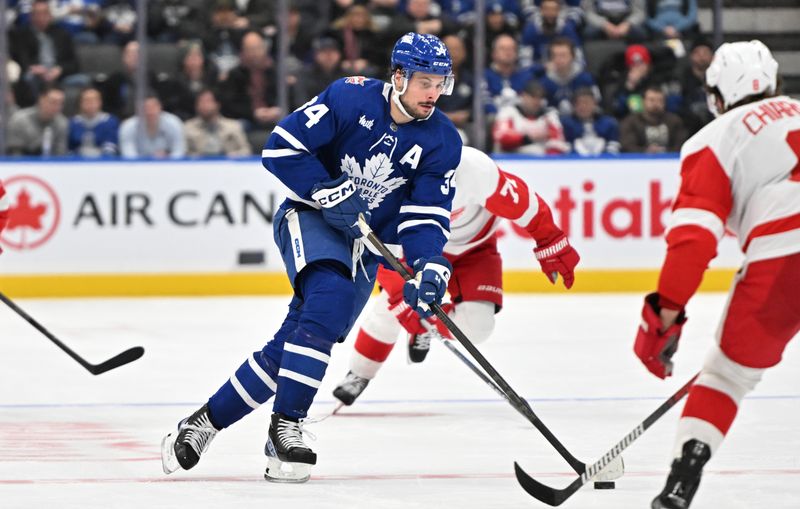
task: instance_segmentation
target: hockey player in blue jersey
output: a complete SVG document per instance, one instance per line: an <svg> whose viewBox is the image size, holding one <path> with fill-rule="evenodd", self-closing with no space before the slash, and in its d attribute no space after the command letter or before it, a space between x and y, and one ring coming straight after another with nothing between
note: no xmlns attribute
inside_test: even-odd
<svg viewBox="0 0 800 509"><path fill-rule="evenodd" d="M452 92L453 80L450 57L444 44L435 36L410 33L400 38L392 51L390 83L362 77L342 78L282 120L269 137L262 153L262 164L289 188L289 196L274 217L274 233L295 293L281 328L261 351L254 352L201 408L178 424L178 429L162 440L162 460L165 473L192 468L218 431L224 429L275 396L265 452L269 458L265 477L271 481L302 482L309 478L309 466L316 463L316 455L303 441L301 425L326 371L333 344L344 340L370 295L380 259L355 225L361 213L384 243L411 262L418 277L404 289L405 299L423 315L431 302L441 302L452 268L441 252L449 234L450 209L454 193L452 178L460 160L462 142L452 122L434 107L440 95Z"/></svg>

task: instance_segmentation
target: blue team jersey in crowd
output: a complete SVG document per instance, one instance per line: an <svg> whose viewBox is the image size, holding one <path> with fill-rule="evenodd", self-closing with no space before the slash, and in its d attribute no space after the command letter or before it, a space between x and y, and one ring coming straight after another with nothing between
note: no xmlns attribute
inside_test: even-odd
<svg viewBox="0 0 800 509"><path fill-rule="evenodd" d="M560 117L566 141L570 144L573 153L587 156L605 154L618 154L620 150L619 133L619 127L617 121L612 117L605 115L596 115L591 122L586 122L574 116L574 115Z"/></svg>
<svg viewBox="0 0 800 509"><path fill-rule="evenodd" d="M290 189L288 205L317 207L310 196L312 187L319 182L331 180L346 172L357 186L371 211L370 226L382 241L391 247L401 246L408 261L440 255L449 235L450 212L454 191L452 179L460 160L462 142L452 122L437 109L429 119L395 125L390 114L391 86L381 81L362 77L351 77L337 80L318 96L283 119L268 139L262 154L262 164Z"/></svg>

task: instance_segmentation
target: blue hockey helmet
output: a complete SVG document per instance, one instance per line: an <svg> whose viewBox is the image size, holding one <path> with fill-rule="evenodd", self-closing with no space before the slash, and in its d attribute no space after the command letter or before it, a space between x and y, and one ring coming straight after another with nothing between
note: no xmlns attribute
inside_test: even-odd
<svg viewBox="0 0 800 509"><path fill-rule="evenodd" d="M406 78L410 78L413 72L422 72L445 76L445 81L442 95L448 95L452 93L454 79L452 72L452 62L447 47L439 38L433 35L410 32L401 37L394 46L391 57L391 65L392 69L402 68L405 73Z"/></svg>

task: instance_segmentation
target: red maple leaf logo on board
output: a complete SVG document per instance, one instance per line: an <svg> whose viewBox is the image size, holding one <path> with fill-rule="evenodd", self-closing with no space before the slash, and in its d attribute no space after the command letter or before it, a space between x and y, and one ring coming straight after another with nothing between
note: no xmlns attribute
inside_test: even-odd
<svg viewBox="0 0 800 509"><path fill-rule="evenodd" d="M24 187L17 195L17 205L9 208L9 221L7 228L11 230L22 227L27 227L37 231L42 229L41 219L47 210L47 204L42 204L32 205L30 195Z"/></svg>

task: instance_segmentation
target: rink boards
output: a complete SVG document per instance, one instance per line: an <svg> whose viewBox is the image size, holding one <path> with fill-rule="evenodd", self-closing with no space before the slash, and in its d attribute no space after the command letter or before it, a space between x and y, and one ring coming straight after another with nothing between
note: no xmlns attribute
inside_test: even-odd
<svg viewBox="0 0 800 509"><path fill-rule="evenodd" d="M254 159L189 161L5 161L0 164L0 175L11 199L12 221L0 240L0 290L14 296L173 295L280 294L290 291L280 256L272 239L272 216L283 199L285 188ZM679 183L679 161L675 156L580 159L497 158L502 169L516 173L551 205L555 219L567 233L582 257L574 291L644 291L654 288L665 248L663 237L671 202ZM504 284L507 291L556 291L541 274L531 254L532 241L519 229L504 221L498 232L504 263ZM725 237L702 287L706 290L726 290L741 259L734 237Z"/></svg>

